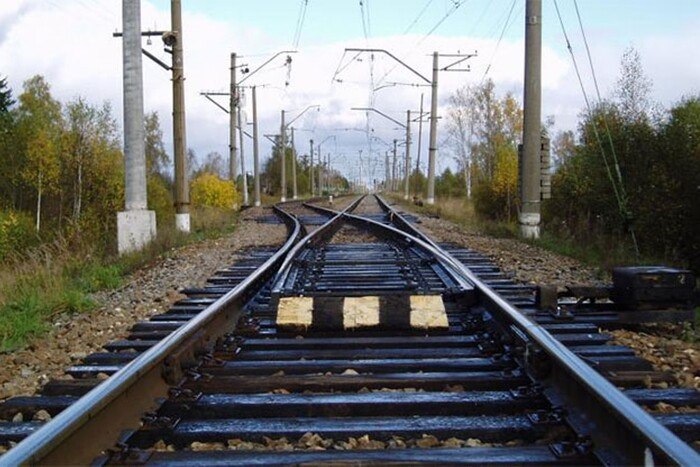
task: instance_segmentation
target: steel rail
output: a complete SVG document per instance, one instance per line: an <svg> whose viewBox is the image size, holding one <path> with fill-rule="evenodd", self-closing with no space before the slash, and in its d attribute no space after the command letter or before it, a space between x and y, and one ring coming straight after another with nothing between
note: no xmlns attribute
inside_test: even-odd
<svg viewBox="0 0 700 467"><path fill-rule="evenodd" d="M679 465L700 465L700 455L687 444L627 397L617 388L530 318L524 315L487 285L465 266L411 225L382 199L376 196L381 205L389 211L402 227L410 229L444 254L466 279L473 283L481 295L490 305L489 310L500 314L523 332L545 352L561 371L556 371L551 380L559 386L566 388L563 395L568 401L598 413L591 413L596 428L589 433L595 444L605 450L614 445L615 450L622 448L627 458L620 459L610 452L611 459L601 459L605 462L634 464L665 463L673 463ZM362 220L389 229L395 229L370 219ZM610 432L599 428L608 427L617 436L612 438L606 435ZM586 421L576 420L577 424L586 424ZM604 410L594 411L602 405ZM661 458L654 459L654 453Z"/></svg>
<svg viewBox="0 0 700 467"><path fill-rule="evenodd" d="M157 398L166 396L170 386L167 375L173 364L179 365L181 357L192 356L198 347L213 343L217 337L229 331L235 326L250 289L266 279L298 240L302 228L297 219L280 209L274 208L281 214L291 233L283 246L259 268L239 284L177 330L146 351L29 436L8 452L0 457L0 465L48 464L53 465L80 464L90 464L101 451L113 447L123 429L137 426L143 414L154 405Z"/></svg>
<svg viewBox="0 0 700 467"><path fill-rule="evenodd" d="M362 195L356 200L351 203L344 210L340 211L322 208L325 213L332 216L327 222L301 239L288 254L280 267L273 281L272 292L273 296L280 293L280 287L286 280L291 269L292 263L299 252L307 245L311 242L316 240L326 234L330 234L331 229L336 226L343 213L354 208L364 199L366 195ZM308 203L302 203L303 206L315 209L315 206ZM286 203L279 203L278 205L283 205ZM287 213L289 215L294 215Z"/></svg>

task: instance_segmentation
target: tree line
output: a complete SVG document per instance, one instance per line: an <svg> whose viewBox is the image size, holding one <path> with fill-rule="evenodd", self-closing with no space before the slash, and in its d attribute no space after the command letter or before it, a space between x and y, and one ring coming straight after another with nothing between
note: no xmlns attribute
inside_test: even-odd
<svg viewBox="0 0 700 467"><path fill-rule="evenodd" d="M667 110L651 99L652 82L644 73L638 52L631 47L622 55L620 75L611 94L580 113L577 131L561 131L551 136L552 120L548 119L542 127L542 136L551 139L554 168L552 176L552 198L543 202L543 222L545 231L574 242L584 243L600 238L608 238L638 249L644 256L682 263L700 272L700 207L697 202L700 197L700 96L687 96ZM445 147L454 159L458 168L457 174L447 170L436 179L436 194L444 196L467 196L473 200L476 212L484 217L509 222L515 222L520 204L517 187L518 177L517 149L522 133L522 107L511 93L497 96L493 82L488 80L478 85L466 86L451 95L446 120L448 139Z"/></svg>
<svg viewBox="0 0 700 467"><path fill-rule="evenodd" d="M79 96L63 104L51 94L50 84L41 76L37 75L25 81L18 96L14 97L6 78L0 79L0 214L0 260L13 252L20 252L31 246L61 237L83 245L92 245L102 252L114 252L116 240L116 213L124 208L124 160L121 148L121 135L109 103L93 104ZM152 112L145 115L145 131L148 201L148 208L156 211L159 226L174 222L172 162L165 149L158 113ZM237 197L233 185L224 180L222 157L216 153L208 154L200 164L191 148L188 153L193 206L234 207Z"/></svg>

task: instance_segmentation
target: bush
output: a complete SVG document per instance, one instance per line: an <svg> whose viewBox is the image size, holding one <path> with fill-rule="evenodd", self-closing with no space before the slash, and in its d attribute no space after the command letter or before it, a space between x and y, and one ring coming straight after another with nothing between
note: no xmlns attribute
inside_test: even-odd
<svg viewBox="0 0 700 467"><path fill-rule="evenodd" d="M12 254L21 252L30 246L38 242L32 219L29 215L21 212L9 211L0 211L0 262Z"/></svg>
<svg viewBox="0 0 700 467"><path fill-rule="evenodd" d="M238 203L238 197L233 184L229 181L223 180L217 176L209 173L204 173L192 181L191 186L191 202L194 207L200 207L231 208Z"/></svg>
<svg viewBox="0 0 700 467"><path fill-rule="evenodd" d="M170 223L175 216L173 196L170 188L164 179L157 175L150 175L147 180L148 200L148 207L156 213L157 224L160 226L166 223Z"/></svg>

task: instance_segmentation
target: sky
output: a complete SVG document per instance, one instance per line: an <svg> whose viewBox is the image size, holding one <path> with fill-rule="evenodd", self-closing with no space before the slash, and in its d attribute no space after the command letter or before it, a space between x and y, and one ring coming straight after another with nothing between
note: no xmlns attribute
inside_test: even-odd
<svg viewBox="0 0 700 467"><path fill-rule="evenodd" d="M228 157L228 115L200 95L205 91L227 92L231 51L239 55L238 63L252 71L282 50L295 50L290 67L285 65L286 52L275 58L243 83L257 86L260 134L278 134L282 108L290 121L314 104L321 108L306 111L294 121L297 153L308 154L309 140L324 141L323 154L332 153L332 165L353 180L358 177L361 157L365 177L383 178L383 158L393 139L403 140L405 132L400 126L376 113L350 110L354 107L372 107L399 121L405 121L406 110L418 111L423 93L425 110L430 108L430 87L420 86L421 78L386 55L345 53L346 48L379 48L387 50L429 80L433 50L444 54L477 53L467 61L470 72L441 72L438 81L438 116L447 113L449 96L461 87L492 78L499 93L511 92L522 100L525 0L182 0L184 30L187 145L195 150L200 159L213 150ZM64 102L80 96L95 104L110 101L119 124L122 118L122 42L111 34L121 29L121 1L117 0L3 0L0 9L0 76L6 76L15 96L21 92L23 81L39 73L51 84L54 96ZM631 45L639 51L646 74L653 80L653 99L667 108L687 95L700 93L700 60L695 59L700 41L700 3L696 0L578 0L578 6L603 98L610 96L618 76L622 52ZM552 0L543 0L543 117L554 116L556 130L574 130L585 103ZM144 57L144 86L145 110L160 113L167 151L172 149L172 97L169 73ZM586 92L593 94L594 88L573 0L558 0L563 22L582 73ZM142 30L166 30L170 28L170 0L142 0ZM438 126L438 170L455 166L445 138L444 118ZM158 37L142 46L165 61L169 60ZM428 124L423 125L421 156L423 166L427 158ZM252 171L252 142L245 141L246 169ZM261 139L261 158L269 157L270 143ZM412 159L416 157L417 127L414 122ZM251 116L251 98L245 97L245 116ZM227 106L227 98L219 98L222 105Z"/></svg>

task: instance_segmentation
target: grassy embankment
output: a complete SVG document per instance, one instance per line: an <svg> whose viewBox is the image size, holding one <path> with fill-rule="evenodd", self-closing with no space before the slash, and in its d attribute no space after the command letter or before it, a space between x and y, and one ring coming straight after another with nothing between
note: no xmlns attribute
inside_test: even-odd
<svg viewBox="0 0 700 467"><path fill-rule="evenodd" d="M228 211L208 209L192 212L192 233L184 234L175 231L174 225L158 225L157 239L141 252L121 257L111 254L102 254L93 245L82 245L78 248L69 246L69 242L61 239L17 255L0 265L0 352L10 351L25 346L32 340L47 333L56 317L67 314L88 312L93 310L99 305L91 298L91 294L99 290L117 288L122 285L126 276L141 266L148 264L182 246L210 238L216 238L234 231L238 215Z"/></svg>
<svg viewBox="0 0 700 467"><path fill-rule="evenodd" d="M586 265L608 272L615 266L646 264L665 264L672 265L668 261L648 255L637 258L630 247L630 243L627 238L621 240L590 233L584 236L580 232L576 238L555 233L544 224L540 240L522 240L563 256L571 257ZM477 216L472 202L463 198L437 198L435 205L416 206L406 201L400 195L392 194L387 197L400 204L408 206L410 210L426 215L434 215L452 222L463 227L467 231L502 238L519 239L518 225L514 222L508 223L482 219Z"/></svg>

